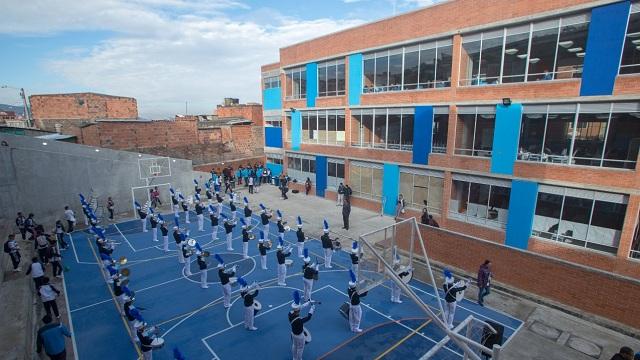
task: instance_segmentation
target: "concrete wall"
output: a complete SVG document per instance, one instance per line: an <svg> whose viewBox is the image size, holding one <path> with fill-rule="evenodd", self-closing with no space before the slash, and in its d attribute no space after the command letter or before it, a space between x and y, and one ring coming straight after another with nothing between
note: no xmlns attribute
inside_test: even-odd
<svg viewBox="0 0 640 360"><path fill-rule="evenodd" d="M152 156L129 152L106 149L99 149L88 146L52 141L48 141L46 147L41 139L20 136L0 134L0 141L6 141L9 146L0 146L0 220L13 230L13 220L17 211L25 213L34 212L37 222L49 226L62 216L64 205L70 205L77 214L81 214L77 193L82 193L86 196L93 190L100 204L105 204L107 196L112 196L116 204L116 212L132 211L131 187L147 185L145 181L140 179L138 159ZM193 192L193 178L202 176L192 171L192 164L191 160L171 159L171 176L153 179L149 185L171 183L174 188L181 188L187 194Z"/></svg>

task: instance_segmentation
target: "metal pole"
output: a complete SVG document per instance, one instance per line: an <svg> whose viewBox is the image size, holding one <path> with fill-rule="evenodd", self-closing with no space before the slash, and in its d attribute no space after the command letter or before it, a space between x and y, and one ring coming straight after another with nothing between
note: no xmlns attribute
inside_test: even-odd
<svg viewBox="0 0 640 360"><path fill-rule="evenodd" d="M418 360L424 360L428 359L432 356L449 342L450 337L447 335L436 344L426 353ZM451 331L455 333L459 331L465 326L469 324L473 319L471 315L465 319L453 329ZM465 360L469 359L468 358L466 352L465 353Z"/></svg>
<svg viewBox="0 0 640 360"><path fill-rule="evenodd" d="M30 112L26 98L24 88L21 88L20 91L20 95L23 101L23 104L25 115L27 119L27 125L28 127L32 127L33 126Z"/></svg>

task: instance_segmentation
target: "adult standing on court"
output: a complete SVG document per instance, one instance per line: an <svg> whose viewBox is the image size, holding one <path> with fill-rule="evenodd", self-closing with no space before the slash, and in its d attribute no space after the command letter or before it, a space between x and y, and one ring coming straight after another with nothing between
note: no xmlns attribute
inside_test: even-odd
<svg viewBox="0 0 640 360"><path fill-rule="evenodd" d="M343 201L344 197L345 187L342 182L340 182L337 191L337 199L336 206L340 206L343 205Z"/></svg>
<svg viewBox="0 0 640 360"><path fill-rule="evenodd" d="M65 336L71 338L71 334L64 324L60 323L52 323L52 318L47 315L42 320L45 325L40 328L37 333L37 352L40 353L44 347L46 355L52 360L66 360Z"/></svg>
<svg viewBox="0 0 640 360"><path fill-rule="evenodd" d="M109 220L113 221L114 219L114 206L115 206L114 202L111 197L108 197L107 202L107 209L109 213Z"/></svg>
<svg viewBox="0 0 640 360"><path fill-rule="evenodd" d="M68 207L70 206L65 206L64 209L64 217L67 222L68 226L67 233L70 233L74 231L74 227L76 222L75 213Z"/></svg>
<svg viewBox="0 0 640 360"><path fill-rule="evenodd" d="M351 196L352 194L352 190L348 184L345 184L344 193L344 201L350 201Z"/></svg>
<svg viewBox="0 0 640 360"><path fill-rule="evenodd" d="M484 297L490 293L491 279L493 275L491 271L491 260L485 260L483 264L479 267L477 278L477 285L479 289L478 296L478 303L480 306L484 306Z"/></svg>
<svg viewBox="0 0 640 360"><path fill-rule="evenodd" d="M350 200L346 200L345 202L344 200L342 207L343 225L343 229L348 230L349 230L349 218L351 210Z"/></svg>

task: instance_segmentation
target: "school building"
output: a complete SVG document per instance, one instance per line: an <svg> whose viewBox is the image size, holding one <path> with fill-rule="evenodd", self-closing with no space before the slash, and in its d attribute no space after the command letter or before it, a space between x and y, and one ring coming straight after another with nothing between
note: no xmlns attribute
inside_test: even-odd
<svg viewBox="0 0 640 360"><path fill-rule="evenodd" d="M530 1L526 0L453 0L281 48L278 62L261 67L266 163L276 173L284 172L301 183L309 176L317 196L334 198L338 182L348 183L353 189L353 205L395 214L397 195L403 194L411 215L419 216L425 206L443 228L513 247L636 278L640 267L640 237L638 228L640 204L640 176L638 169L640 138L640 1L581 0Z"/></svg>

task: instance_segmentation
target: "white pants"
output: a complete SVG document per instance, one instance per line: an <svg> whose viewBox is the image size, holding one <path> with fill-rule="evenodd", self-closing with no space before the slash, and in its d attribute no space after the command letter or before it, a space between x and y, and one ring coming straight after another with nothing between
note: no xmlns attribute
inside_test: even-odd
<svg viewBox="0 0 640 360"><path fill-rule="evenodd" d="M277 272L278 280L277 284L282 286L286 286L286 275L287 271L286 266L285 264L278 264L277 268Z"/></svg>
<svg viewBox="0 0 640 360"><path fill-rule="evenodd" d="M230 307L231 288L231 284L230 283L226 283L228 284L222 285L223 299L224 307L226 308Z"/></svg>
<svg viewBox="0 0 640 360"><path fill-rule="evenodd" d="M456 305L457 303L456 301L452 302L446 302L445 300L444 313L447 326L451 328L453 325L454 317L456 309Z"/></svg>
<svg viewBox="0 0 640 360"><path fill-rule="evenodd" d="M297 243L298 251L298 257L302 258L303 256L304 242L299 242Z"/></svg>
<svg viewBox="0 0 640 360"><path fill-rule="evenodd" d="M353 271L356 276L358 276L359 264L352 264L351 266Z"/></svg>
<svg viewBox="0 0 640 360"><path fill-rule="evenodd" d="M208 287L207 282L207 275L208 273L206 269L205 270L201 270L200 283L201 281L201 288L206 288Z"/></svg>
<svg viewBox="0 0 640 360"><path fill-rule="evenodd" d="M232 217L232 221L233 220L235 221L237 217L237 209L236 211L232 211L231 213Z"/></svg>
<svg viewBox="0 0 640 360"><path fill-rule="evenodd" d="M221 216L222 214L223 209L223 205L222 203L218 203L218 216Z"/></svg>
<svg viewBox="0 0 640 360"><path fill-rule="evenodd" d="M337 205L343 205L343 198L344 194L337 194Z"/></svg>
<svg viewBox="0 0 640 360"><path fill-rule="evenodd" d="M360 328L360 324L362 316L362 310L360 305L350 305L349 310L349 319L350 329L354 332Z"/></svg>
<svg viewBox="0 0 640 360"><path fill-rule="evenodd" d="M249 217L245 217L245 221L246 223L248 228L250 228L252 223L252 218L250 215Z"/></svg>
<svg viewBox="0 0 640 360"><path fill-rule="evenodd" d="M261 255L260 258L261 265L261 269L266 270L267 270L267 256L265 255Z"/></svg>
<svg viewBox="0 0 640 360"><path fill-rule="evenodd" d="M269 223L268 223L264 225L263 224L263 229L265 236L265 238L268 238L269 232Z"/></svg>
<svg viewBox="0 0 640 360"><path fill-rule="evenodd" d="M182 243L178 244L177 246L178 260L180 264L184 264L185 263L185 259L183 255L182 248Z"/></svg>
<svg viewBox="0 0 640 360"><path fill-rule="evenodd" d="M204 231L204 227L203 229L204 223L204 215L202 214L198 214L197 216L198 226L198 230L200 231Z"/></svg>
<svg viewBox="0 0 640 360"><path fill-rule="evenodd" d="M298 335L291 334L292 342L292 356L293 360L302 360L303 351L305 346L305 341L304 332L303 332Z"/></svg>
<svg viewBox="0 0 640 360"><path fill-rule="evenodd" d="M304 286L304 300L308 300L312 299L310 298L313 286L314 279L309 279L303 278Z"/></svg>
<svg viewBox="0 0 640 360"><path fill-rule="evenodd" d="M144 360L152 360L153 358L152 354L153 350L148 350L150 351L142 352Z"/></svg>
<svg viewBox="0 0 640 360"><path fill-rule="evenodd" d="M247 242L243 242L243 256L245 259L248 258L248 249L249 243Z"/></svg>
<svg viewBox="0 0 640 360"><path fill-rule="evenodd" d="M391 288L391 301L394 302L400 302L401 293L402 293L401 289L396 283L392 283Z"/></svg>
<svg viewBox="0 0 640 360"><path fill-rule="evenodd" d="M174 217L179 217L179 205L173 205L173 209Z"/></svg>
<svg viewBox="0 0 640 360"><path fill-rule="evenodd" d="M86 226L90 225L89 224L89 220L87 216L85 214L84 216L84 221Z"/></svg>
<svg viewBox="0 0 640 360"><path fill-rule="evenodd" d="M284 237L285 233L284 232L280 233L279 231L278 236L279 240L282 240L284 243Z"/></svg>
<svg viewBox="0 0 640 360"><path fill-rule="evenodd" d="M187 258L185 262L185 266L184 267L186 276L191 276L192 274L190 268L190 260Z"/></svg>
<svg viewBox="0 0 640 360"><path fill-rule="evenodd" d="M250 329L254 327L254 310L253 306L245 306L244 309L244 324L246 329Z"/></svg>
<svg viewBox="0 0 640 360"><path fill-rule="evenodd" d="M329 248L325 248L324 251L325 264L325 268L332 268L331 263L332 256L333 254L333 250Z"/></svg>
<svg viewBox="0 0 640 360"><path fill-rule="evenodd" d="M147 232L148 231L147 228L147 224L146 217L145 219L141 219L142 227L143 232Z"/></svg>
<svg viewBox="0 0 640 360"><path fill-rule="evenodd" d="M233 250L232 245L232 233L227 233L226 235L227 249L228 251L232 251Z"/></svg>
<svg viewBox="0 0 640 360"><path fill-rule="evenodd" d="M211 238L212 236L212 241L216 241L217 240L218 226L212 226L212 231Z"/></svg>
<svg viewBox="0 0 640 360"><path fill-rule="evenodd" d="M168 236L163 236L163 250L166 252L170 251L169 250Z"/></svg>
<svg viewBox="0 0 640 360"><path fill-rule="evenodd" d="M153 228L152 229L153 241L156 242L158 241L157 234L157 227Z"/></svg>
<svg viewBox="0 0 640 360"><path fill-rule="evenodd" d="M188 211L184 211L185 215L185 223L189 224L190 223L189 218L189 211L187 210Z"/></svg>
<svg viewBox="0 0 640 360"><path fill-rule="evenodd" d="M135 320L133 321L128 321L129 328L132 336L134 340L138 341L137 335L136 328L135 330L134 324Z"/></svg>

